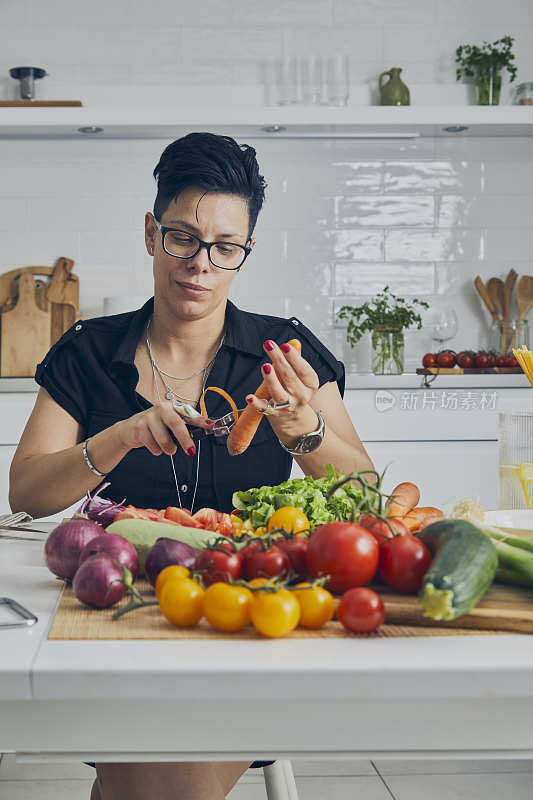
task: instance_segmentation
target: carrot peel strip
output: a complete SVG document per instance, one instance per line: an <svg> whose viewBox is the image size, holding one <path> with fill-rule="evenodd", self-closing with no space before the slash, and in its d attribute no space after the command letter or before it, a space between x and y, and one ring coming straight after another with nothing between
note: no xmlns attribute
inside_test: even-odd
<svg viewBox="0 0 533 800"><path fill-rule="evenodd" d="M203 392L200 398L199 405L200 403L200 409L202 416L206 417L208 416L206 407L205 402L205 396L208 391L212 391L217 393L224 397L230 406L234 415L234 419L236 422L239 416L239 412L235 403L230 395L224 390L218 387L214 386L208 386Z"/></svg>

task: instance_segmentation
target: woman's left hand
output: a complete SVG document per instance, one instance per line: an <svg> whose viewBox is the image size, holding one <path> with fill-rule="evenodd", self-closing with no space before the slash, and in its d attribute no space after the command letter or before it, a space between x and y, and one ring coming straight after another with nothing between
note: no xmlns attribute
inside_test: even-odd
<svg viewBox="0 0 533 800"><path fill-rule="evenodd" d="M253 394L247 395L246 400L251 406L264 413L270 414L269 418L271 422L284 420L294 422L296 417L308 406L310 401L319 388L319 380L316 372L294 347L286 343L280 347L270 339L264 342L263 346L273 364L263 364L262 373L265 387L268 391L266 399L260 398ZM272 408L273 404L283 404L290 401L290 406L279 409Z"/></svg>

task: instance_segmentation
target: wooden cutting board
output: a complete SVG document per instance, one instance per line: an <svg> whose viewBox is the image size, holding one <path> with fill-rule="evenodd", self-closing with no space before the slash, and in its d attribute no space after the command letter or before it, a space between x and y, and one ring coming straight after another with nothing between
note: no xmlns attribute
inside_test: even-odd
<svg viewBox="0 0 533 800"><path fill-rule="evenodd" d="M386 623L414 626L437 626L451 628L466 628L482 630L498 630L533 634L533 590L494 583L471 612L451 621L435 621L424 616L415 596L396 594L381 586L376 588L382 596L386 609Z"/></svg>
<svg viewBox="0 0 533 800"><path fill-rule="evenodd" d="M18 291L18 301L13 309L2 312L1 317L1 327L0 360L3 377L22 377L34 374L36 364L44 358L50 346L51 312L44 311L37 306L35 282L32 275L24 271L19 278Z"/></svg>

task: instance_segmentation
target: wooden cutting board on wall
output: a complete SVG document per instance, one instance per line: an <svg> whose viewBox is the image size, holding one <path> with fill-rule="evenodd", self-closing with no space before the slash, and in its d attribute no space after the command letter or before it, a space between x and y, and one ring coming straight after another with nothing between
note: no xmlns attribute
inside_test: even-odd
<svg viewBox="0 0 533 800"><path fill-rule="evenodd" d="M24 272L20 277L18 283L18 299L16 305L11 310L3 312L1 316L1 332L0 361L2 368L2 376L9 377L31 375L35 370L35 365L41 361L50 347L51 311L44 311L37 306L35 281L31 274Z"/></svg>
<svg viewBox="0 0 533 800"><path fill-rule="evenodd" d="M22 267L0 275L0 377L34 377L35 368L49 349L79 317L79 279L72 272L74 261L61 256L53 267ZM44 337L44 313L47 319L47 335Z"/></svg>

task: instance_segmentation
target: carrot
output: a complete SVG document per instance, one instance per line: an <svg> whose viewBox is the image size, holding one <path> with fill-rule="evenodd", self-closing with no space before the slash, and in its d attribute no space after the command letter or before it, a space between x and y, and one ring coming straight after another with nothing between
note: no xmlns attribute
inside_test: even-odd
<svg viewBox="0 0 533 800"><path fill-rule="evenodd" d="M428 525L440 519L444 518L444 514L440 509L433 507L416 507L408 512L401 520L411 533L418 532L420 531Z"/></svg>
<svg viewBox="0 0 533 800"><path fill-rule="evenodd" d="M387 516L404 517L410 511L416 507L420 499L420 493L419 489L415 484L408 482L404 482L397 485L393 490L389 498L387 505Z"/></svg>
<svg viewBox="0 0 533 800"><path fill-rule="evenodd" d="M243 453L250 444L263 416L263 414L251 406L247 406L241 413L238 419L232 428L227 438L227 448L230 455L237 455ZM260 399L267 399L270 393L264 381L263 381L255 392L255 396ZM293 339L287 342L301 353L301 345L300 341L296 339Z"/></svg>

